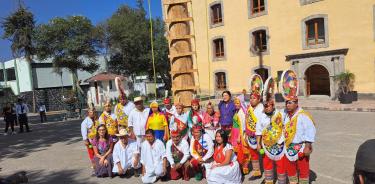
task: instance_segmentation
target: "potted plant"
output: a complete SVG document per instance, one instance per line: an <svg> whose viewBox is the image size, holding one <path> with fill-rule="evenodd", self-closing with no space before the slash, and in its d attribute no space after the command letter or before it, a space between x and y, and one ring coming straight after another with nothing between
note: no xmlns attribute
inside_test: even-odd
<svg viewBox="0 0 375 184"><path fill-rule="evenodd" d="M352 73L348 71L347 71L339 74L334 77L337 82L338 80L339 92L339 99L340 103L344 104L348 104L352 103L353 99L352 90L354 85L353 85L355 77L356 76Z"/></svg>
<svg viewBox="0 0 375 184"><path fill-rule="evenodd" d="M280 79L277 77L275 77L275 79L277 86L277 93L275 93L275 101L278 102L284 102L284 99L282 95L279 91L279 85Z"/></svg>

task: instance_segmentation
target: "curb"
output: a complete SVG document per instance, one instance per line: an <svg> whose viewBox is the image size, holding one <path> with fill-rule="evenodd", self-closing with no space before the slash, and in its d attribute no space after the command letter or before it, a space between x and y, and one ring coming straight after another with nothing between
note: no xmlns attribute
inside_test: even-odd
<svg viewBox="0 0 375 184"><path fill-rule="evenodd" d="M331 107L317 107L305 106L301 106L303 109L308 110L314 110L331 111L344 111L361 112L375 112L375 108L357 108L343 107L339 107L335 108ZM283 109L285 106L276 105L277 108Z"/></svg>

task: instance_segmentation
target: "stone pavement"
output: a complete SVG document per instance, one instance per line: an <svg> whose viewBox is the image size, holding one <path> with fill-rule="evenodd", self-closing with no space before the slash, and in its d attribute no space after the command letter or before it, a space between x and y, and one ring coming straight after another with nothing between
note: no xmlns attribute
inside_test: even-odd
<svg viewBox="0 0 375 184"><path fill-rule="evenodd" d="M80 121L67 121L61 122L35 123L31 125L33 132L8 136L0 136L0 167L3 169L0 172L0 177L4 177L19 171L27 171L29 178L31 184L96 184L129 183L137 184L141 182L139 178L122 179L117 177L112 179L91 177L91 171L86 151L82 143L80 135ZM313 184L351 184L351 178L356 151L361 143L368 139L375 139L375 113L365 112L315 111L310 111L314 118L317 129L317 134L316 143L314 143L314 151L311 158L311 179ZM172 182L173 181L163 183L197 183L193 178L189 182L185 182L181 180ZM249 182L246 176L243 183L261 184L261 180L253 181ZM0 122L0 132L2 132L4 124ZM204 180L198 183L206 183Z"/></svg>

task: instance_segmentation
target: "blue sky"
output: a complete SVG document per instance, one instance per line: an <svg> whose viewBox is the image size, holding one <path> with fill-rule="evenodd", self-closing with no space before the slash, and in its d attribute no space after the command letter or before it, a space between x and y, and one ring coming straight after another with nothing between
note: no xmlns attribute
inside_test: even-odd
<svg viewBox="0 0 375 184"><path fill-rule="evenodd" d="M44 23L48 22L49 19L56 17L63 17L71 15L82 15L88 17L95 24L103 21L110 17L117 9L120 5L125 4L134 7L136 4L136 0L22 0L23 4L34 14L37 24ZM0 19L2 23L3 19L16 10L18 6L18 0L0 0ZM7 40L5 40L0 37L0 62L8 60L12 58L10 48L10 42ZM153 17L162 17L161 0L151 0L151 9ZM147 0L144 0L144 5L147 12L148 10ZM0 35L3 35L3 31L0 27Z"/></svg>

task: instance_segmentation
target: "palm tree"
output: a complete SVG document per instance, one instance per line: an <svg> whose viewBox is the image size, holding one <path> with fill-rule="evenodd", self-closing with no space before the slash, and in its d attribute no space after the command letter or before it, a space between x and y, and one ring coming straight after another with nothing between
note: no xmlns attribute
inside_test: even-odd
<svg viewBox="0 0 375 184"><path fill-rule="evenodd" d="M34 53L33 40L33 36L35 25L34 15L20 4L19 3L19 8L13 13L4 19L1 26L4 30L3 39L7 39L12 42L11 46L12 54L15 60L15 68L16 66L16 58L24 56L28 64L28 68L31 85L31 87L33 94L33 110L35 113L35 93L33 83L32 72L31 67L32 57Z"/></svg>

